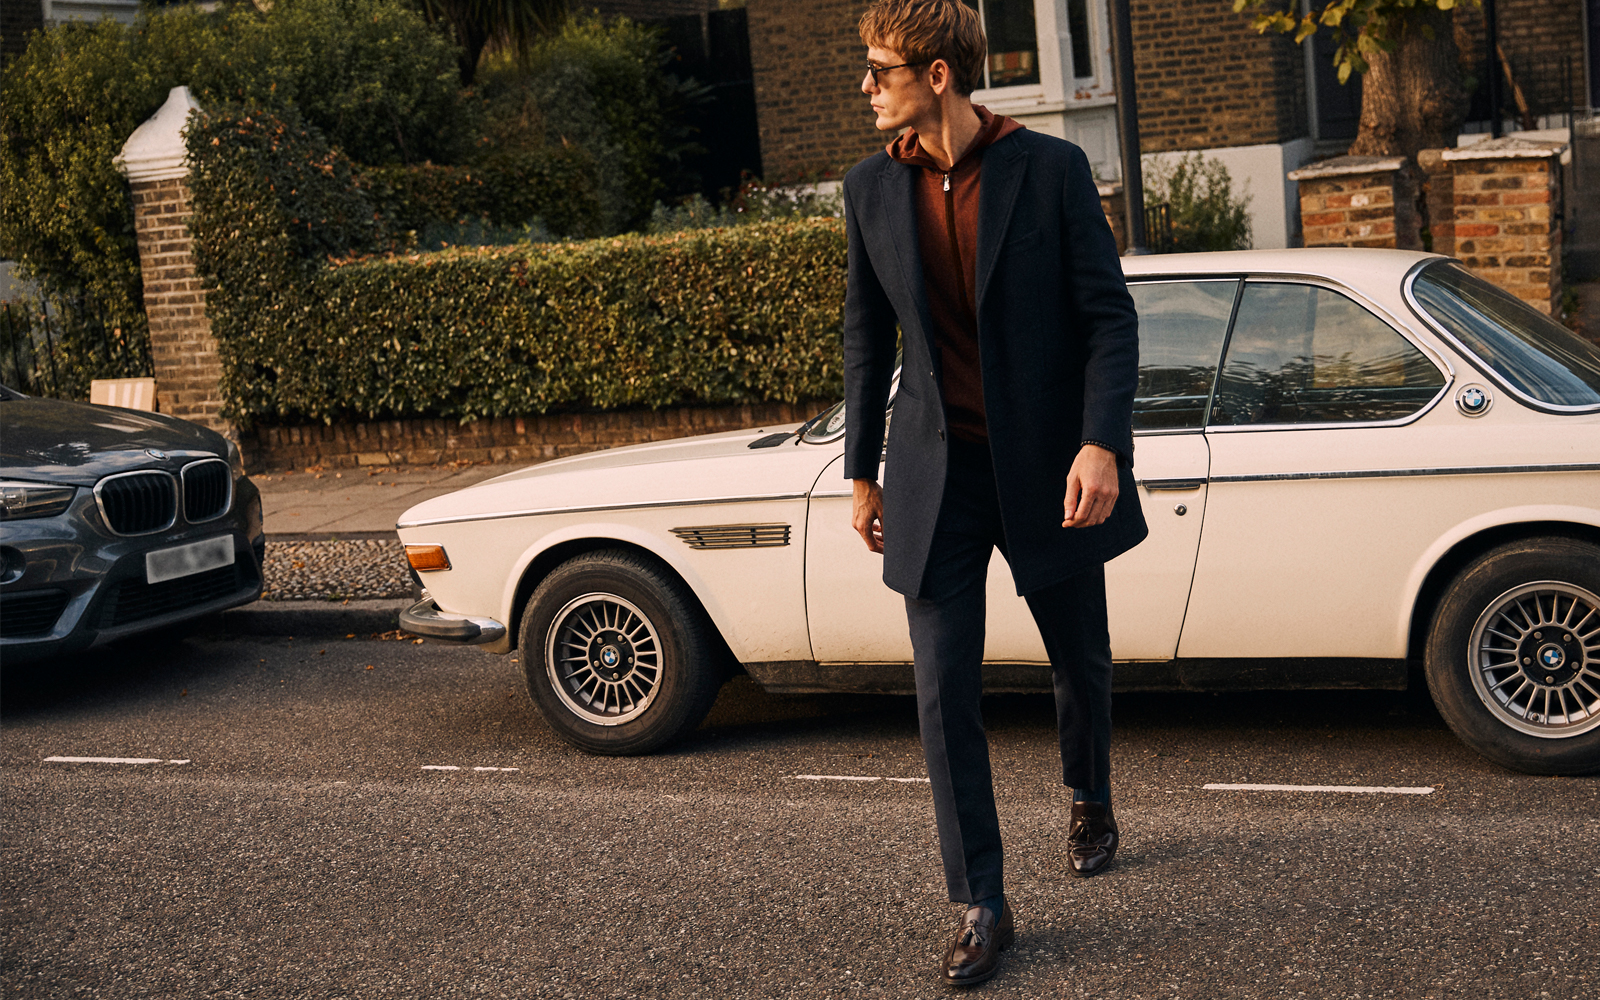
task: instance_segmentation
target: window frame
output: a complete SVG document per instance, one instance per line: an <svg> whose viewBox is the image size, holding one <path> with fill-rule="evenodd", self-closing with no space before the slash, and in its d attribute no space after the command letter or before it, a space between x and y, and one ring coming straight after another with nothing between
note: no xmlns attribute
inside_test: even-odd
<svg viewBox="0 0 1600 1000"><path fill-rule="evenodd" d="M1109 63L1110 42L1109 19L1106 0L1087 0L1089 43L1093 75L1075 78L1072 68L1070 21L1065 0L1033 0L1040 83L978 88L971 96L974 103L985 105L997 114L1016 115L1052 113L1072 109L1115 104L1114 82L1111 77ZM984 66L985 82L988 78L987 53ZM987 19L980 6L980 18Z"/></svg>
<svg viewBox="0 0 1600 1000"><path fill-rule="evenodd" d="M1424 269L1437 263L1442 258L1430 258L1418 262L1409 269L1402 281L1403 298L1413 314L1429 331L1439 337L1482 377L1523 405L1536 411L1557 415L1580 414L1592 414L1600 411L1600 404L1563 405L1541 401L1523 392L1512 385L1492 366L1467 347L1447 328L1430 314L1415 297L1414 285Z"/></svg>
<svg viewBox="0 0 1600 1000"><path fill-rule="evenodd" d="M1235 285L1234 299L1218 351L1210 390L1204 406L1204 414L1199 426L1179 428L1134 428L1133 433L1134 437L1186 434L1203 434L1208 428L1219 384L1222 367L1247 279L1244 274L1177 274L1135 278L1126 282L1130 288L1135 285L1206 282L1229 282Z"/></svg>
<svg viewBox="0 0 1600 1000"><path fill-rule="evenodd" d="M1329 278L1299 274L1284 275L1261 272L1244 274L1240 290L1240 300L1251 283L1298 284L1321 288L1345 296L1370 313L1423 355L1444 377L1438 391L1428 402L1406 416L1389 420L1229 425L1214 425L1209 423L1222 371L1225 366L1237 316L1237 304L1225 339L1207 413L1206 433L1239 433L1325 430L1398 427L1413 423L1423 418L1448 397L1456 381L1456 372L1444 355L1412 334L1389 310L1352 288Z"/></svg>

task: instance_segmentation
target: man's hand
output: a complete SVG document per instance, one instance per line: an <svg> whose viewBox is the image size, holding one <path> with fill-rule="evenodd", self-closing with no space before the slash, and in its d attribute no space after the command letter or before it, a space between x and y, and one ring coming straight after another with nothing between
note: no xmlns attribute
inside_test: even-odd
<svg viewBox="0 0 1600 1000"><path fill-rule="evenodd" d="M880 485L875 480L857 479L853 481L853 499L852 526L861 535L870 551L882 554L882 493Z"/></svg>
<svg viewBox="0 0 1600 1000"><path fill-rule="evenodd" d="M1070 528L1094 526L1103 523L1110 514L1119 495L1116 452L1096 445L1084 444L1070 468L1067 479L1062 526Z"/></svg>

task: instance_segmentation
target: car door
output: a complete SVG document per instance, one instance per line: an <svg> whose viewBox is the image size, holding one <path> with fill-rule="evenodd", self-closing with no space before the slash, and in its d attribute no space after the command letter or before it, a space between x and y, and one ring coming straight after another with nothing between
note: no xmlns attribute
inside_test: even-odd
<svg viewBox="0 0 1600 1000"><path fill-rule="evenodd" d="M1282 657L1404 657L1406 637L1393 624L1422 547L1438 535L1419 524L1449 502L1422 479L1395 474L1421 465L1450 464L1449 456L1429 454L1425 439L1411 423L1430 410L1448 382L1445 368L1370 305L1347 291L1313 281L1249 280L1242 291L1206 433L1212 457L1206 524L1178 655L1185 658ZM1471 486L1441 480L1447 490L1458 492Z"/></svg>
<svg viewBox="0 0 1600 1000"><path fill-rule="evenodd" d="M1141 371L1135 414L1135 465L1151 537L1107 566L1112 652L1120 660L1168 660L1176 653L1205 512L1209 458L1203 428L1220 355L1240 282L1236 279L1149 280L1129 285L1140 315ZM824 663L910 663L912 654L902 597L882 584L882 556L870 552L851 526L851 492L841 476L842 456L823 471L812 494L807 517L806 586L808 620L814 659ZM1007 564L997 555L991 560L987 589L986 662L1047 663L1040 636L1023 599L1017 596Z"/></svg>

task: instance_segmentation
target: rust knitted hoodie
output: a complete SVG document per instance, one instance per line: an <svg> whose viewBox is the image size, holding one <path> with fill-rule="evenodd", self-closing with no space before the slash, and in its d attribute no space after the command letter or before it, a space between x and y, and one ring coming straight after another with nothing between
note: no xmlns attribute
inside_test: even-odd
<svg viewBox="0 0 1600 1000"><path fill-rule="evenodd" d="M974 105L982 126L976 140L947 173L922 148L914 130L907 131L888 146L887 153L896 161L918 169L913 188L919 248L929 309L940 352L941 383L951 435L970 441L987 440L978 340L975 294L975 258L983 150L996 141L1024 127L1021 123Z"/></svg>

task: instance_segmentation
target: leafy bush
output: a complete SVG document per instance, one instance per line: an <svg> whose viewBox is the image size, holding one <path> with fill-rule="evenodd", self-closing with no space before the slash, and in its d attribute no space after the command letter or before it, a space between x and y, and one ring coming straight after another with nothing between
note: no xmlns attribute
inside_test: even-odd
<svg viewBox="0 0 1600 1000"><path fill-rule="evenodd" d="M570 19L559 32L533 45L525 68L504 60L480 75L485 104L485 142L491 148L515 148L538 144L554 147L581 146L592 156L592 174L600 202L601 230L609 234L645 227L655 202L664 192L696 188L698 180L683 178L684 157L698 148L683 121L685 108L706 98L707 89L666 72L666 55L657 32L621 17L607 22L594 17Z"/></svg>
<svg viewBox="0 0 1600 1000"><path fill-rule="evenodd" d="M714 205L696 193L672 208L657 202L646 230L656 234L702 228L712 228L769 221L842 216L842 196L838 190L824 190L814 183L791 185L770 185L755 179L747 179L724 205Z"/></svg>
<svg viewBox="0 0 1600 1000"><path fill-rule="evenodd" d="M594 177L594 160L583 147L557 145L524 151L497 153L476 166L402 165L361 170L361 182L395 234L418 233L420 245L429 245L428 233L453 232L460 234L450 242L510 242L504 234L520 232L537 238L596 236L601 230L601 207Z"/></svg>
<svg viewBox="0 0 1600 1000"><path fill-rule="evenodd" d="M833 219L646 237L632 236L559 244L532 244L365 258L318 269L303 286L285 286L259 297L236 282L222 282L210 298L224 358L226 413L236 421L443 416L460 419L581 409L806 399L839 394L843 382L838 357L845 275L844 228Z"/></svg>
<svg viewBox="0 0 1600 1000"><path fill-rule="evenodd" d="M131 29L106 19L96 24L68 23L33 35L26 52L6 65L0 80L0 256L16 259L67 318L86 317L59 331L58 352L64 391L83 396L89 378L104 374L137 374L148 345L132 213L126 182L111 163L130 133L162 104L172 86L188 85L204 107L239 101L301 115L346 153L371 164L458 154L475 128L477 106L459 99L453 49L402 0L279 0L267 14L241 3L211 14L190 6L143 14ZM101 325L128 343L122 368L97 357Z"/></svg>
<svg viewBox="0 0 1600 1000"><path fill-rule="evenodd" d="M1170 245L1159 248L1169 252L1179 252L1248 249L1251 245L1251 230L1248 212L1249 197L1234 198L1230 174L1221 162L1193 153L1174 158L1152 157L1145 160L1145 199L1148 206L1167 203L1171 228Z"/></svg>

